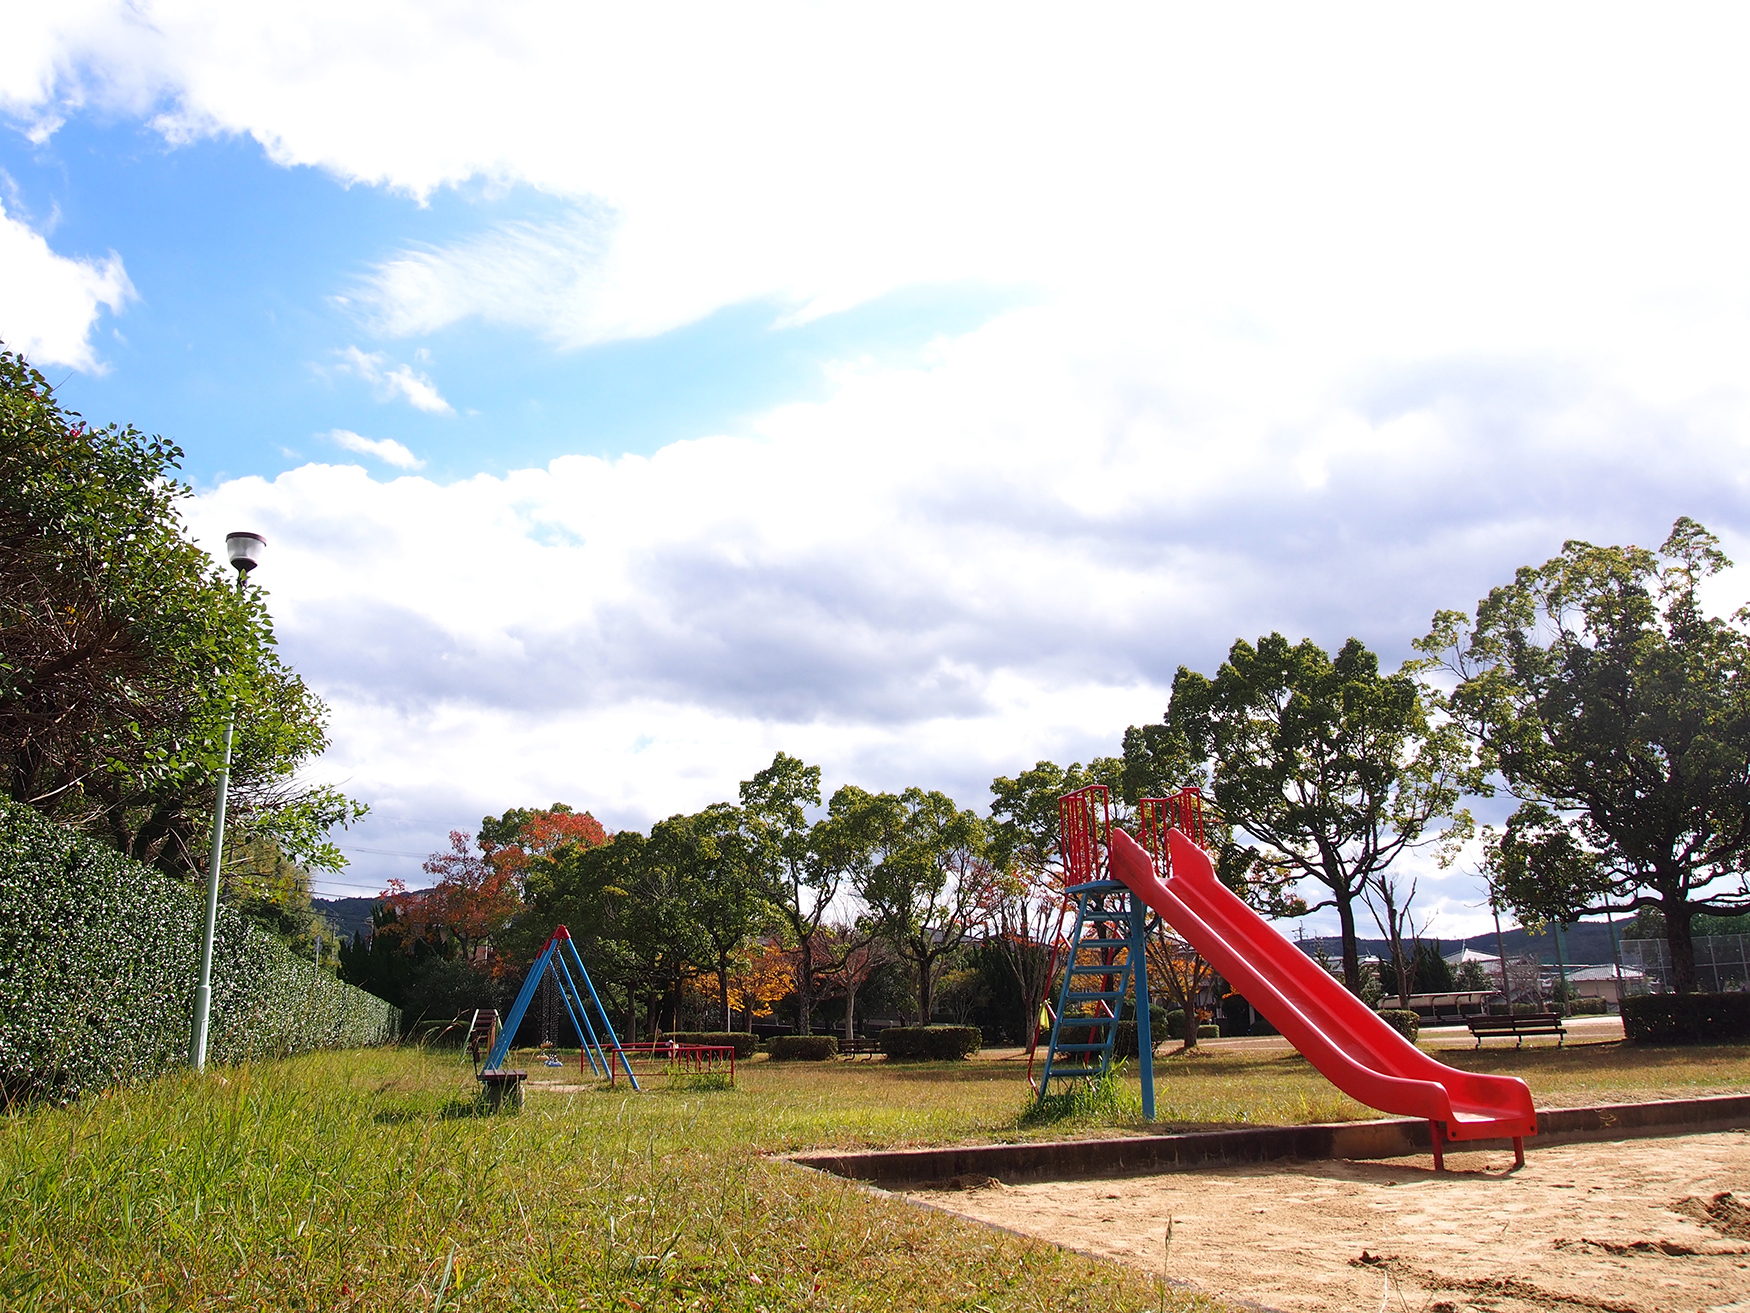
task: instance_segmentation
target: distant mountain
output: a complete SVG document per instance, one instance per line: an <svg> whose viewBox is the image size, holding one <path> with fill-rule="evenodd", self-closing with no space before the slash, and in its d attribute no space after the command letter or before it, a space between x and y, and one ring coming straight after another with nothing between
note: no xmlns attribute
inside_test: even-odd
<svg viewBox="0 0 1750 1313"><path fill-rule="evenodd" d="M1568 965L1612 965L1614 958L1609 926L1603 923L1582 922L1565 927L1563 934L1565 948L1562 956ZM1553 965L1558 961L1553 930L1536 937L1522 929L1504 930L1502 937L1509 958L1535 954L1541 962ZM1496 937L1492 931L1462 939L1439 939L1442 956L1450 956L1464 947L1493 957L1497 954ZM1336 936L1299 940L1310 954L1315 944L1322 944L1332 959L1341 960L1341 941ZM1385 939L1363 939L1358 940L1361 955L1382 958L1389 957L1389 945ZM1616 926L1618 938L1622 937L1623 925Z"/></svg>
<svg viewBox="0 0 1750 1313"><path fill-rule="evenodd" d="M314 910L326 920L328 924L349 941L358 933L369 939L372 927L371 910L380 901L376 896L328 899L312 898L311 902Z"/></svg>

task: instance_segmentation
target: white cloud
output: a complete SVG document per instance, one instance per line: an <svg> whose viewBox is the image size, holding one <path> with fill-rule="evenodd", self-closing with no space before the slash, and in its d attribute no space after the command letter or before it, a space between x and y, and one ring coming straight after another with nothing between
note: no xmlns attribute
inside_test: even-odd
<svg viewBox="0 0 1750 1313"><path fill-rule="evenodd" d="M336 352L338 372L355 376L370 384L379 401L399 397L424 413L449 415L454 413L453 407L441 395L428 377L405 364L389 368L386 354L379 352L368 353L355 346L349 346Z"/></svg>
<svg viewBox="0 0 1750 1313"><path fill-rule="evenodd" d="M502 479L373 481L360 469L322 466L220 486L195 509L208 532L259 522L277 545L265 573L289 649L336 706L334 766L378 805L386 848L429 848L449 826L514 803L565 797L627 824L724 796L779 745L866 784L938 783L965 797L1032 758L1109 751L1124 724L1158 714L1179 661L1210 669L1234 638L1280 629L1335 644L1354 632L1395 658L1438 606L1461 606L1571 536L1654 542L1685 512L1743 541L1750 449L1750 179L1739 168L1750 124L1741 12L1596 6L1121 8L764 5L635 7L508 3L485 10L331 0L288 9L148 0L139 4L37 6L14 18L0 61L0 102L42 131L86 103L151 115L170 138L251 133L276 160L419 196L462 183L538 196L542 214L448 243L390 251L351 288L376 332L415 338L472 317L574 345L658 332L758 297L806 318L900 287L973 280L1033 289L1035 304L942 349L928 369L844 368L830 402L782 408L743 430L611 464L576 457ZM426 375L353 346L340 366L433 414L450 409Z"/></svg>
<svg viewBox="0 0 1750 1313"><path fill-rule="evenodd" d="M415 456L404 444L392 439L370 439L349 430L336 428L328 435L336 444L347 450L372 456L387 464L401 469L416 470L423 468L426 462Z"/></svg>
<svg viewBox="0 0 1750 1313"><path fill-rule="evenodd" d="M531 799L588 805L612 825L633 824L726 797L779 747L824 764L830 781L889 787L925 782L977 803L990 779L1047 756L1060 761L1114 751L1124 726L1158 717L1179 663L1211 671L1234 639L1279 630L1334 646L1355 633L1395 664L1438 607L1465 605L1572 536L1655 543L1686 512L1743 542L1744 451L1713 440L1707 410L1649 406L1598 379L1482 366L1387 370L1334 387L1309 384L1263 405L1226 384L1277 370L1276 347L1237 333L1193 341L1162 328L1036 308L1010 313L909 371L846 372L830 401L779 408L748 433L675 444L648 458L560 458L548 468L440 485L416 476L378 483L358 468L320 465L222 485L199 499L192 520L206 542L243 523L267 532L276 554L261 573L287 654L336 708L329 767L379 808L369 846L412 850L435 843L447 828ZM1440 932L1459 933L1466 889L1429 873L1430 896L1449 901ZM1646 459L1646 431L1663 434L1659 461Z"/></svg>
<svg viewBox="0 0 1750 1313"><path fill-rule="evenodd" d="M89 338L102 310L119 313L136 295L119 255L112 251L101 260L68 258L53 251L44 237L0 207L0 340L39 366L60 365L95 373L104 369Z"/></svg>

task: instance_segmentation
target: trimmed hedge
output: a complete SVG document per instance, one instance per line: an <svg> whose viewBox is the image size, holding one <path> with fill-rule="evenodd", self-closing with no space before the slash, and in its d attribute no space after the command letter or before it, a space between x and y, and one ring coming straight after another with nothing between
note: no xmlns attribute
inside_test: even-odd
<svg viewBox="0 0 1750 1313"><path fill-rule="evenodd" d="M768 1041L767 1049L772 1061L796 1060L821 1061L837 1057L839 1044L833 1035L800 1035L777 1036Z"/></svg>
<svg viewBox="0 0 1750 1313"><path fill-rule="evenodd" d="M981 1048L982 1036L977 1026L938 1026L890 1027L882 1031L879 1037L881 1052L890 1060L954 1060L967 1058Z"/></svg>
<svg viewBox="0 0 1750 1313"><path fill-rule="evenodd" d="M1420 1019L1416 1011L1405 1009L1382 1009L1377 1014L1380 1018L1406 1038L1410 1043L1415 1043L1419 1035Z"/></svg>
<svg viewBox="0 0 1750 1313"><path fill-rule="evenodd" d="M0 1103L34 1099L66 1101L115 1083L144 1078L186 1063L204 902L174 881L24 807L0 798ZM297 958L278 942L221 907L216 929L207 1059L219 1064L328 1047L349 1047L386 1042L399 1034L398 1009Z"/></svg>
<svg viewBox="0 0 1750 1313"><path fill-rule="evenodd" d="M664 1037L678 1044L734 1048L736 1060L745 1060L758 1051L760 1041L757 1035L749 1032L731 1031L727 1032L676 1032Z"/></svg>
<svg viewBox="0 0 1750 1313"><path fill-rule="evenodd" d="M1625 998L1621 1004L1626 1039L1634 1043L1712 1043L1750 1038L1750 993L1731 993L1639 995Z"/></svg>

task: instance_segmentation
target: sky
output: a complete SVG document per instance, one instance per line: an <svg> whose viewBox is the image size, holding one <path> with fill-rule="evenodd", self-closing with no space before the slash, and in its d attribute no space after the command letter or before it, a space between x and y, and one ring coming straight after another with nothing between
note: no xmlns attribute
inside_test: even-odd
<svg viewBox="0 0 1750 1313"><path fill-rule="evenodd" d="M1730 6L1098 6L412 4L369 0L301 5L65 2L11 8L0 58L0 338L40 367L74 410L167 436L184 448L190 530L215 552L232 528L266 535L265 588L285 655L331 707L332 749L313 771L372 805L343 843L353 864L318 892L373 892L487 813L563 800L620 829L725 798L781 749L823 766L826 786L934 787L983 810L993 776L1115 752L1124 727L1159 718L1180 664L1212 673L1236 638L1362 639L1394 668L1439 608L1462 608L1571 539L1655 546L1687 514L1745 556L1750 324L1750 83L1740 76L1750 21ZM1433 934L1478 933L1488 924L1475 875L1410 863ZM1736 571L1713 589L1721 607L1750 596Z"/></svg>

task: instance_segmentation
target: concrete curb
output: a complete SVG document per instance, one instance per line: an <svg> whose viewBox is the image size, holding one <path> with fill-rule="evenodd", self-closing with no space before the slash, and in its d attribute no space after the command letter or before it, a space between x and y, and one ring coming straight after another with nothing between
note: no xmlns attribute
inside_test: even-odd
<svg viewBox="0 0 1750 1313"><path fill-rule="evenodd" d="M1013 1182L1156 1173L1200 1167L1294 1159L1380 1159L1432 1152L1429 1123L1414 1119L1382 1120L1090 1140L983 1145L857 1153L802 1153L789 1157L799 1165L883 1187L946 1182L955 1176L978 1175ZM1539 1110L1539 1134L1526 1140L1527 1149L1577 1142L1678 1135L1750 1127L1750 1096L1731 1096ZM1509 1139L1448 1143L1447 1154L1511 1148Z"/></svg>

